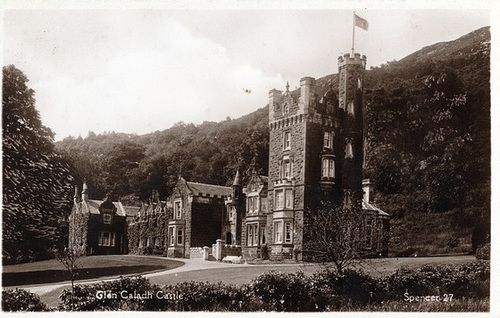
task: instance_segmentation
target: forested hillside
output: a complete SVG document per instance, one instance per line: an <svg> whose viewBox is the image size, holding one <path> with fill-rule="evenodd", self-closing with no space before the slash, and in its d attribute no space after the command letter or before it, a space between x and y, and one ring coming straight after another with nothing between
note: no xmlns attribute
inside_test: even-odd
<svg viewBox="0 0 500 318"><path fill-rule="evenodd" d="M490 199L490 32L487 26L453 41L434 44L401 59L367 70L365 74L365 177L375 180L378 205L393 215L392 246L394 251L415 250L425 253L443 253L462 250L470 241L473 228L483 228L483 234L490 230L478 223L489 224ZM238 166L246 179L254 166L261 174L267 174L268 156L268 108L264 107L239 119L228 119L220 123L208 122L198 125L179 123L168 129L141 136L113 133L97 135L91 131L85 138L69 137L56 144L57 148L73 162L73 175L79 184L86 178L92 197L101 198L109 191L129 204L147 199L152 189L159 189L161 197L166 197L181 173L186 180L230 186ZM317 80L318 96L331 84L337 86L337 75L333 74ZM427 245L433 249L425 251Z"/></svg>

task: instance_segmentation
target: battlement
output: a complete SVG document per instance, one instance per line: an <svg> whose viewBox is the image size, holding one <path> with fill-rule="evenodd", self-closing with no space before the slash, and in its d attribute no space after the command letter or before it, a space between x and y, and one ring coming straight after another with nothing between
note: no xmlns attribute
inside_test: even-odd
<svg viewBox="0 0 500 318"><path fill-rule="evenodd" d="M366 65L366 56L364 55L362 56L358 53L354 53L354 57L353 57L348 53L347 53L343 55L345 56L339 56L338 59L338 66L339 68L346 65L362 65L364 68Z"/></svg>

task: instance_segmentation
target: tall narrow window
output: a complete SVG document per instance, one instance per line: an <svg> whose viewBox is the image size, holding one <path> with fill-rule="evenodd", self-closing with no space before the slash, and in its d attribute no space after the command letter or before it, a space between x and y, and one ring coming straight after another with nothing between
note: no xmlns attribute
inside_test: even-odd
<svg viewBox="0 0 500 318"><path fill-rule="evenodd" d="M293 190L291 189L286 189L285 192L285 207L288 209L292 209L293 207Z"/></svg>
<svg viewBox="0 0 500 318"><path fill-rule="evenodd" d="M274 233L275 243L281 243L283 239L282 237L283 225L282 221L276 221L274 224Z"/></svg>
<svg viewBox="0 0 500 318"><path fill-rule="evenodd" d="M283 133L283 149L286 150L290 149L290 143L291 135L290 131L287 131Z"/></svg>
<svg viewBox="0 0 500 318"><path fill-rule="evenodd" d="M254 202L252 197L250 197L248 199L248 203L249 207L248 209L249 213L252 213L254 209Z"/></svg>
<svg viewBox="0 0 500 318"><path fill-rule="evenodd" d="M324 135L324 148L331 149L333 148L333 134L330 132L325 132Z"/></svg>
<svg viewBox="0 0 500 318"><path fill-rule="evenodd" d="M254 225L250 224L247 227L247 233L248 231L247 240L247 246L252 246L253 244L253 226Z"/></svg>
<svg viewBox="0 0 500 318"><path fill-rule="evenodd" d="M174 226L170 226L169 229L169 244L170 246L174 246L175 244L175 228Z"/></svg>
<svg viewBox="0 0 500 318"><path fill-rule="evenodd" d="M292 241L292 235L291 222L286 222L285 225L285 243L291 243Z"/></svg>
<svg viewBox="0 0 500 318"><path fill-rule="evenodd" d="M353 153L352 140L348 139L346 142L345 153L345 158L353 158Z"/></svg>
<svg viewBox="0 0 500 318"><path fill-rule="evenodd" d="M284 206L284 191L282 190L276 190L275 193L275 208L278 209L282 209Z"/></svg>
<svg viewBox="0 0 500 318"><path fill-rule="evenodd" d="M257 246L259 241L258 237L259 233L258 227L258 224L254 224L254 232L253 230L254 234L253 245Z"/></svg>
<svg viewBox="0 0 500 318"><path fill-rule="evenodd" d="M177 243L178 245L182 245L183 243L183 228L178 228L177 231Z"/></svg>
<svg viewBox="0 0 500 318"><path fill-rule="evenodd" d="M176 219L180 219L181 217L182 206L181 205L181 201L179 200L174 202L174 214Z"/></svg>
<svg viewBox="0 0 500 318"><path fill-rule="evenodd" d="M348 114L353 115L354 115L354 101L350 101L348 102L348 106L347 108Z"/></svg>
<svg viewBox="0 0 500 318"><path fill-rule="evenodd" d="M265 226L261 225L261 237L260 235L261 242L260 240L261 244L262 245L266 243L265 230Z"/></svg>

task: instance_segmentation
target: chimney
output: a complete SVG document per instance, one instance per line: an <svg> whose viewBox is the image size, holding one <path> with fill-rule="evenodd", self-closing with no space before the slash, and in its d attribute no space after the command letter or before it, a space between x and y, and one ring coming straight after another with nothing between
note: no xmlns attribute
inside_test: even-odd
<svg viewBox="0 0 500 318"><path fill-rule="evenodd" d="M74 201L75 204L79 203L78 187L78 186L75 185Z"/></svg>
<svg viewBox="0 0 500 318"><path fill-rule="evenodd" d="M86 181L84 181L82 189L82 191L81 195L82 201L86 201L85 202L89 200L87 184L86 185Z"/></svg>
<svg viewBox="0 0 500 318"><path fill-rule="evenodd" d="M368 203L372 203L373 202L374 194L374 183L371 182L370 179L364 179L362 183L363 191L363 200Z"/></svg>

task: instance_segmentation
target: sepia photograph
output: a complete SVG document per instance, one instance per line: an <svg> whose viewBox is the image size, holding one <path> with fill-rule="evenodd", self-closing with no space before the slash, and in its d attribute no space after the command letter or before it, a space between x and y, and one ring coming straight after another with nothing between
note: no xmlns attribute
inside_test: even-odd
<svg viewBox="0 0 500 318"><path fill-rule="evenodd" d="M494 196L492 184L495 157L492 134L498 130L491 102L496 60L491 53L497 13L495 1L425 1L414 7L404 1L383 2L305 1L171 1L4 1L2 8L2 275L1 312L102 312L243 313L264 314L285 312L330 314L433 313L449 312L495 316L494 279L490 274Z"/></svg>

